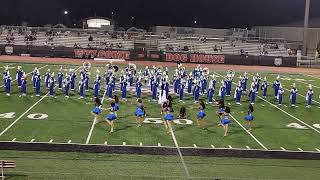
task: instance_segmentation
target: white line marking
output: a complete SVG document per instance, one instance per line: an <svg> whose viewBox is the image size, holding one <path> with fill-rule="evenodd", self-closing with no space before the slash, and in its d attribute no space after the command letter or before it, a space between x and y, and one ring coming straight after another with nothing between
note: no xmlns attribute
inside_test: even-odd
<svg viewBox="0 0 320 180"><path fill-rule="evenodd" d="M247 149L252 149L248 146L246 146Z"/></svg>
<svg viewBox="0 0 320 180"><path fill-rule="evenodd" d="M53 139L52 139L48 142L51 143L53 142Z"/></svg>
<svg viewBox="0 0 320 180"><path fill-rule="evenodd" d="M297 148L298 150L302 152L303 150L301 148Z"/></svg>
<svg viewBox="0 0 320 180"><path fill-rule="evenodd" d="M126 142L123 142L123 146L126 146Z"/></svg>
<svg viewBox="0 0 320 180"><path fill-rule="evenodd" d="M215 148L215 146L213 145L210 146L213 148Z"/></svg>
<svg viewBox="0 0 320 180"><path fill-rule="evenodd" d="M287 105L285 105L283 106L287 107Z"/></svg>
<svg viewBox="0 0 320 180"><path fill-rule="evenodd" d="M302 75L308 76L313 78L320 79L320 77L313 76L313 75L304 74Z"/></svg>
<svg viewBox="0 0 320 180"><path fill-rule="evenodd" d="M69 140L68 143L69 144L73 141Z"/></svg>
<svg viewBox="0 0 320 180"><path fill-rule="evenodd" d="M279 147L284 151L286 151L286 149L282 147Z"/></svg>
<svg viewBox="0 0 320 180"><path fill-rule="evenodd" d="M15 142L16 140L16 138L12 139L12 142Z"/></svg>
<svg viewBox="0 0 320 180"><path fill-rule="evenodd" d="M320 151L318 148L315 148L319 153Z"/></svg>
<svg viewBox="0 0 320 180"><path fill-rule="evenodd" d="M172 129L170 129L171 135L175 144L176 147L181 160L181 162L183 166L187 177L188 177L189 179L190 175L189 171L186 165L183 157L179 146L177 142L176 138Z"/></svg>
<svg viewBox="0 0 320 180"><path fill-rule="evenodd" d="M93 120L91 128L87 137L86 144L89 144L91 138L95 125L95 123L97 119L95 117L94 120ZM102 105L103 103L103 102L105 98L107 91L107 89L105 89L101 102ZM100 109L102 106L101 104Z"/></svg>
<svg viewBox="0 0 320 180"><path fill-rule="evenodd" d="M235 122L236 120L236 123L250 135L263 149L268 150L268 148L263 144L249 131L235 118L230 114L230 116Z"/></svg>
<svg viewBox="0 0 320 180"><path fill-rule="evenodd" d="M281 76L292 79L292 81L297 81L304 84L309 85L309 83L304 82L298 79L293 79L287 76L283 75ZM312 86L316 88L320 88L320 87L313 85Z"/></svg>
<svg viewBox="0 0 320 180"><path fill-rule="evenodd" d="M231 106L231 103L228 103L229 106Z"/></svg>
<svg viewBox="0 0 320 180"><path fill-rule="evenodd" d="M227 146L231 149L232 149L232 146L230 145Z"/></svg>
<svg viewBox="0 0 320 180"><path fill-rule="evenodd" d="M6 132L16 123L26 114L38 104L45 98L49 95L50 92L49 92L45 95L39 100L28 109L20 116L5 129L0 133L0 137L1 136ZM79 71L77 70L79 69L83 66L81 66L75 71ZM55 88L58 86L56 85L54 88Z"/></svg>
<svg viewBox="0 0 320 180"><path fill-rule="evenodd" d="M161 147L161 145L162 144L158 143L158 147Z"/></svg>
<svg viewBox="0 0 320 180"><path fill-rule="evenodd" d="M48 66L49 65L44 65L46 66L43 66L37 69L39 70L44 68ZM16 81L17 80L15 79L10 82L12 83ZM27 75L28 75L32 73L33 71L26 74ZM1 85L0 88L5 86L3 85ZM11 73L10 72L10 74L11 74Z"/></svg>
<svg viewBox="0 0 320 180"><path fill-rule="evenodd" d="M141 146L143 146L143 143L141 142L138 144Z"/></svg>
<svg viewBox="0 0 320 180"><path fill-rule="evenodd" d="M108 145L108 142L106 141L103 143L106 145Z"/></svg>
<svg viewBox="0 0 320 180"><path fill-rule="evenodd" d="M31 142L34 142L35 140L36 139L31 139L30 143Z"/></svg>
<svg viewBox="0 0 320 180"><path fill-rule="evenodd" d="M197 148L197 145L195 144L192 145L194 146L192 147Z"/></svg>
<svg viewBox="0 0 320 180"><path fill-rule="evenodd" d="M262 104L263 107L266 107L264 106L266 105Z"/></svg>
<svg viewBox="0 0 320 180"><path fill-rule="evenodd" d="M276 105L275 105L268 101L264 99L259 96L256 96L266 102L272 106L273 106L287 115L302 123L307 126L311 129L312 129L317 132L320 133L320 131L309 125L303 121L292 115L280 108Z"/></svg>

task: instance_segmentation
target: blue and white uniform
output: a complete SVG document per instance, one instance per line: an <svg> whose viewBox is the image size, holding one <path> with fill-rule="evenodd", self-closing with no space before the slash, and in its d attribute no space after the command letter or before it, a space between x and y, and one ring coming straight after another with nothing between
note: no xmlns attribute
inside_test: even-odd
<svg viewBox="0 0 320 180"><path fill-rule="evenodd" d="M250 102L252 104L254 104L256 99L256 91L257 91L254 83L252 83L249 94Z"/></svg>
<svg viewBox="0 0 320 180"><path fill-rule="evenodd" d="M10 96L11 87L11 83L12 79L10 76L7 76L5 79L5 83L6 95L9 96Z"/></svg>
<svg viewBox="0 0 320 180"><path fill-rule="evenodd" d="M97 97L95 98L99 97L99 92L100 88L99 90L101 81L98 77L94 82L94 97Z"/></svg>
<svg viewBox="0 0 320 180"><path fill-rule="evenodd" d="M234 96L236 103L236 104L240 105L241 97L242 93L242 89L240 81L239 84L236 88L235 91Z"/></svg>
<svg viewBox="0 0 320 180"><path fill-rule="evenodd" d="M41 88L40 90L41 86L41 79L40 75L36 74L33 78L34 78L35 88L36 97L37 95L39 97L41 94Z"/></svg>
<svg viewBox="0 0 320 180"><path fill-rule="evenodd" d="M182 78L180 85L179 86L179 100L182 101L184 100L184 94L185 84Z"/></svg>
<svg viewBox="0 0 320 180"><path fill-rule="evenodd" d="M117 117L114 107L112 107L108 110L110 111L106 118L106 120L111 121L113 121L117 119Z"/></svg>
<svg viewBox="0 0 320 180"><path fill-rule="evenodd" d="M22 79L23 75L25 74L23 70L22 70L20 66L18 66L18 69L16 75L17 84L19 88L21 87Z"/></svg>
<svg viewBox="0 0 320 180"><path fill-rule="evenodd" d="M298 90L295 86L295 83L290 91L290 96L291 106L295 106L296 104L296 102Z"/></svg>
<svg viewBox="0 0 320 180"><path fill-rule="evenodd" d="M71 81L70 76L66 75L66 77L63 81L63 86L65 89L65 97L69 98L67 97L69 97L70 85L70 79Z"/></svg>
<svg viewBox="0 0 320 180"><path fill-rule="evenodd" d="M232 83L232 79L231 78L227 78L225 81L226 92L226 96L231 96Z"/></svg>
<svg viewBox="0 0 320 180"><path fill-rule="evenodd" d="M278 91L278 97L277 95L278 105L281 106L282 104L284 91L282 87L280 85L280 89Z"/></svg>
<svg viewBox="0 0 320 180"><path fill-rule="evenodd" d="M141 98L142 88L142 84L140 80L138 80L136 84L136 95L139 100Z"/></svg>
<svg viewBox="0 0 320 180"><path fill-rule="evenodd" d="M50 97L53 97L54 95L55 82L56 82L54 78L54 74L50 75L50 76L48 84L49 92Z"/></svg>
<svg viewBox="0 0 320 180"><path fill-rule="evenodd" d="M50 71L50 69L48 69L46 73L44 78L46 90L47 89L48 91L49 87L49 81L51 76Z"/></svg>
<svg viewBox="0 0 320 180"><path fill-rule="evenodd" d="M267 92L269 84L266 80L266 77L261 86L262 93L262 97L266 98L267 94Z"/></svg>
<svg viewBox="0 0 320 180"><path fill-rule="evenodd" d="M208 103L211 104L213 103L213 98L215 91L215 80L212 80L209 85L208 89L208 93L207 100L208 98Z"/></svg>
<svg viewBox="0 0 320 180"><path fill-rule="evenodd" d="M194 99L196 103L199 101L200 95L200 85L198 81L195 85L193 92L194 96Z"/></svg>
<svg viewBox="0 0 320 180"><path fill-rule="evenodd" d="M26 96L26 92L27 88L26 90L27 86L27 80L24 75L22 78L21 86L21 90L22 96Z"/></svg>
<svg viewBox="0 0 320 180"><path fill-rule="evenodd" d="M75 84L76 78L77 76L75 72L72 72L70 75L70 80L71 90L74 91L75 89Z"/></svg>
<svg viewBox="0 0 320 180"><path fill-rule="evenodd" d="M63 73L62 68L61 66L58 73L58 89L61 90L63 86L63 75L64 77Z"/></svg>
<svg viewBox="0 0 320 180"><path fill-rule="evenodd" d="M189 75L187 83L187 90L188 94L191 94L192 92L192 87L193 79L191 75Z"/></svg>
<svg viewBox="0 0 320 180"><path fill-rule="evenodd" d="M79 99L83 99L84 97L84 93L85 79L83 79L79 81L79 92L80 96Z"/></svg>
<svg viewBox="0 0 320 180"><path fill-rule="evenodd" d="M240 78L241 80L241 86L243 90L243 93L246 94L247 90L247 85L248 77L246 71L244 74L244 77Z"/></svg>
<svg viewBox="0 0 320 180"><path fill-rule="evenodd" d="M221 86L219 90L219 95L222 100L225 100L226 90L226 88L223 80L221 83Z"/></svg>
<svg viewBox="0 0 320 180"><path fill-rule="evenodd" d="M309 85L309 90L308 90L306 95L307 107L310 108L312 104L312 98L314 93L312 89L312 87L313 86Z"/></svg>
<svg viewBox="0 0 320 180"><path fill-rule="evenodd" d="M152 83L152 100L155 101L157 100L158 87L158 83L155 79Z"/></svg>
<svg viewBox="0 0 320 180"><path fill-rule="evenodd" d="M202 108L202 107L201 105L200 110L197 114L198 119L202 119L205 118L206 114L205 110Z"/></svg>
<svg viewBox="0 0 320 180"><path fill-rule="evenodd" d="M278 92L280 87L280 83L278 79L279 79L278 77L277 80L274 81L273 86L275 98L277 98Z"/></svg>

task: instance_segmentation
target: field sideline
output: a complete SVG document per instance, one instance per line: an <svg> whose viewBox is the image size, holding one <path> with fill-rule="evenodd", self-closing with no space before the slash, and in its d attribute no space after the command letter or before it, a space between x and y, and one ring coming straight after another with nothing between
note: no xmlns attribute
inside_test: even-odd
<svg viewBox="0 0 320 180"><path fill-rule="evenodd" d="M255 116L254 127L252 131L248 131L244 118L249 100L247 96L242 96L242 106L236 106L233 96L226 99L226 104L231 107L233 122L230 127L229 137L223 138L223 129L217 126L215 114L217 107L207 104L206 129L198 128L195 121L198 105L193 102L193 96L187 95L184 103L179 103L176 98L174 102L175 115L177 118L179 107L184 106L188 107L187 120L179 120L174 123L174 130L171 134L167 134L161 122L161 115L157 104L151 101L150 95L143 94L143 98L147 109L147 119L141 128L136 128L133 113L135 109L135 99L131 97L134 91L129 92L128 102L120 102L119 118L116 122L116 132L112 134L107 133L110 128L104 122L93 126L93 118L89 113L92 108L91 99L93 93L91 89L84 100L79 100L78 92L72 92L70 99L64 98L62 91L56 90L56 99L48 98L43 86L43 96L40 98L30 97L34 94L29 82L28 97L21 97L14 81L10 98L4 95L3 81L0 81L0 141L63 143L68 143L104 145L130 145L139 146L170 147L217 148L229 148L291 151L320 153L319 137L320 133L320 102L319 98L320 92L320 71L315 69L291 68L257 67L214 65L207 65L217 77L217 82L221 81L227 70L233 70L237 73L234 78L234 83L238 82L238 78L245 71L249 72L249 85L252 79L252 75L259 71L261 77L266 76L271 84L279 74L280 80L286 90L283 106L279 108L272 94L272 86L269 87L267 100L258 96L255 108ZM66 71L71 68L76 70L80 68L83 60L76 60L50 59L50 63L43 63L48 59L26 58L29 63L20 63L24 57L10 57L0 56L0 60L6 62L0 63L0 67L9 64L14 75L16 65L21 65L28 74L37 66L43 75L47 69L57 72L60 62ZM178 161L184 176L191 177L209 177L196 174L189 157L179 154ZM289 91L293 83L296 83L299 93L297 100L298 108L291 108L289 102ZM309 109L305 108L305 95L308 84L312 84L315 93L313 99L313 107ZM104 73L104 64L94 64L90 74L95 75L97 69ZM175 63L158 63L169 67L170 78L174 70ZM142 69L141 63L151 66L155 62L136 62L138 69ZM187 72L197 64L187 64ZM122 69L125 65L120 63L116 63ZM103 107L108 107L106 98ZM4 113L10 114L5 117L1 117ZM43 116L47 117L43 119L37 119ZM206 100L205 95L201 99ZM235 86L233 85L232 96ZM149 88L143 89L147 92ZM101 96L104 94L102 89ZM216 95L218 90L217 84ZM216 177L224 177L220 175ZM272 176L264 176L268 178Z"/></svg>

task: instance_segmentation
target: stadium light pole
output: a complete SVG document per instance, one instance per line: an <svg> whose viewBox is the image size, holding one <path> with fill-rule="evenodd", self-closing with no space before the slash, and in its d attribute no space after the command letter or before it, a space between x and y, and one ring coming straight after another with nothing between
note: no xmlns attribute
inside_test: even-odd
<svg viewBox="0 0 320 180"><path fill-rule="evenodd" d="M306 56L307 54L307 48L308 34L309 18L310 4L310 0L306 0L305 8L304 23L303 38L303 47L302 54Z"/></svg>

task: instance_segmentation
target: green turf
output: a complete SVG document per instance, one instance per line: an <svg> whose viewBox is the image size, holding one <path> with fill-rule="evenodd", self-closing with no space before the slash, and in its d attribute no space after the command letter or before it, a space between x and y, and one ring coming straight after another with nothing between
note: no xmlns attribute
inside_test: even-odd
<svg viewBox="0 0 320 180"><path fill-rule="evenodd" d="M65 153L38 152L0 151L0 159L16 160L17 168L5 171L9 179L13 180L36 179L66 179L70 180L75 179L128 179L132 180L149 179L187 179L186 173L178 156L166 156L134 155L106 154ZM320 172L320 161L304 160L261 159L227 158L205 157L185 157L186 166L190 174L189 179L252 179L250 180L263 179L318 179Z"/></svg>
<svg viewBox="0 0 320 180"><path fill-rule="evenodd" d="M15 138L19 141L29 141L33 139L37 142L47 142L51 140L58 143L67 143L70 139L72 143L86 143L93 119L89 112L93 107L91 98L93 94L92 90L86 94L86 99L78 100L78 92L72 92L69 99L64 98L64 92L56 90L57 99L48 97L42 100L11 127L0 137L1 141L10 141ZM196 116L199 105L193 102L193 96L187 95L184 104L179 103L176 97L174 101L175 117L178 117L178 111L181 106L187 107L188 119L193 121L193 125L174 125L174 133L180 147L193 147L194 144L199 147L209 148L213 145L218 148L227 148L231 146L235 148L241 148L264 149L261 145L255 140L238 124L234 121L230 126L229 137L223 138L223 128L217 126L217 118L215 114L217 107L212 105L207 105L206 129L199 128L196 124ZM303 124L277 108L257 98L255 115L254 126L252 135L267 148L277 150L281 147L296 151L300 148L306 151L315 151L320 148L319 133L311 129L301 130L285 127L291 123ZM128 145L138 145L155 146L159 143L163 146L175 146L171 135L167 134L163 124L145 124L140 128L136 127L134 114L136 102L129 93L128 102L120 102L119 118L115 122L116 128L114 134L108 134L109 126L104 122L95 125L89 144L105 144L120 145L124 142ZM286 90L283 104L288 107L282 106L281 109L309 125L319 124L320 109L318 103L314 102L314 106L310 109L305 108L305 94L307 90L307 85L301 82L311 83L316 86L320 84L320 79L298 74L283 74L282 84L289 89L291 84L295 81L301 94L298 98L298 108L291 108L289 102L289 94ZM0 113L16 112L14 119L0 119L0 131L4 130L28 109L40 99L30 95L35 95L29 81L27 97L20 97L17 87L13 85L11 97L5 96L4 88L0 88ZM243 119L246 113L249 100L247 96L242 96L242 106L236 106L233 97L226 98L226 104L230 103L232 114L241 125L246 128L246 123ZM161 118L159 105L151 100L149 96L144 95L144 100L147 110L147 118ZM27 73L32 71L35 66L41 67L46 64L26 64L18 63L11 66L21 65ZM30 120L27 115L36 113L43 113L48 115L48 119L40 120ZM105 68L93 66L91 70L91 77L90 84L92 87L94 77L98 68L102 74ZM260 72L262 77L266 76L272 83L278 74L270 72ZM58 65L49 64L41 70L42 76L49 67L52 71L58 72ZM273 104L277 104L272 94L272 87L270 83L267 101ZM314 100L319 102L318 97L320 90L315 88ZM80 66L69 65L63 65L66 70L70 68L76 69ZM239 76L244 72L237 72L233 82L237 82ZM108 113L104 111L100 118L101 122ZM107 108L109 99L105 99L103 107ZM226 75L223 71L216 70L220 75ZM42 82L43 95L47 93ZM170 68L170 78L174 69ZM222 78L218 77L217 82L221 82ZM217 83L216 95L219 87L219 83ZM298 78L306 81L294 80ZM248 84L251 84L251 75ZM121 92L116 92L119 97ZM14 74L14 68L10 74ZM205 95L201 99L206 100ZM3 62L0 67L4 66Z"/></svg>

